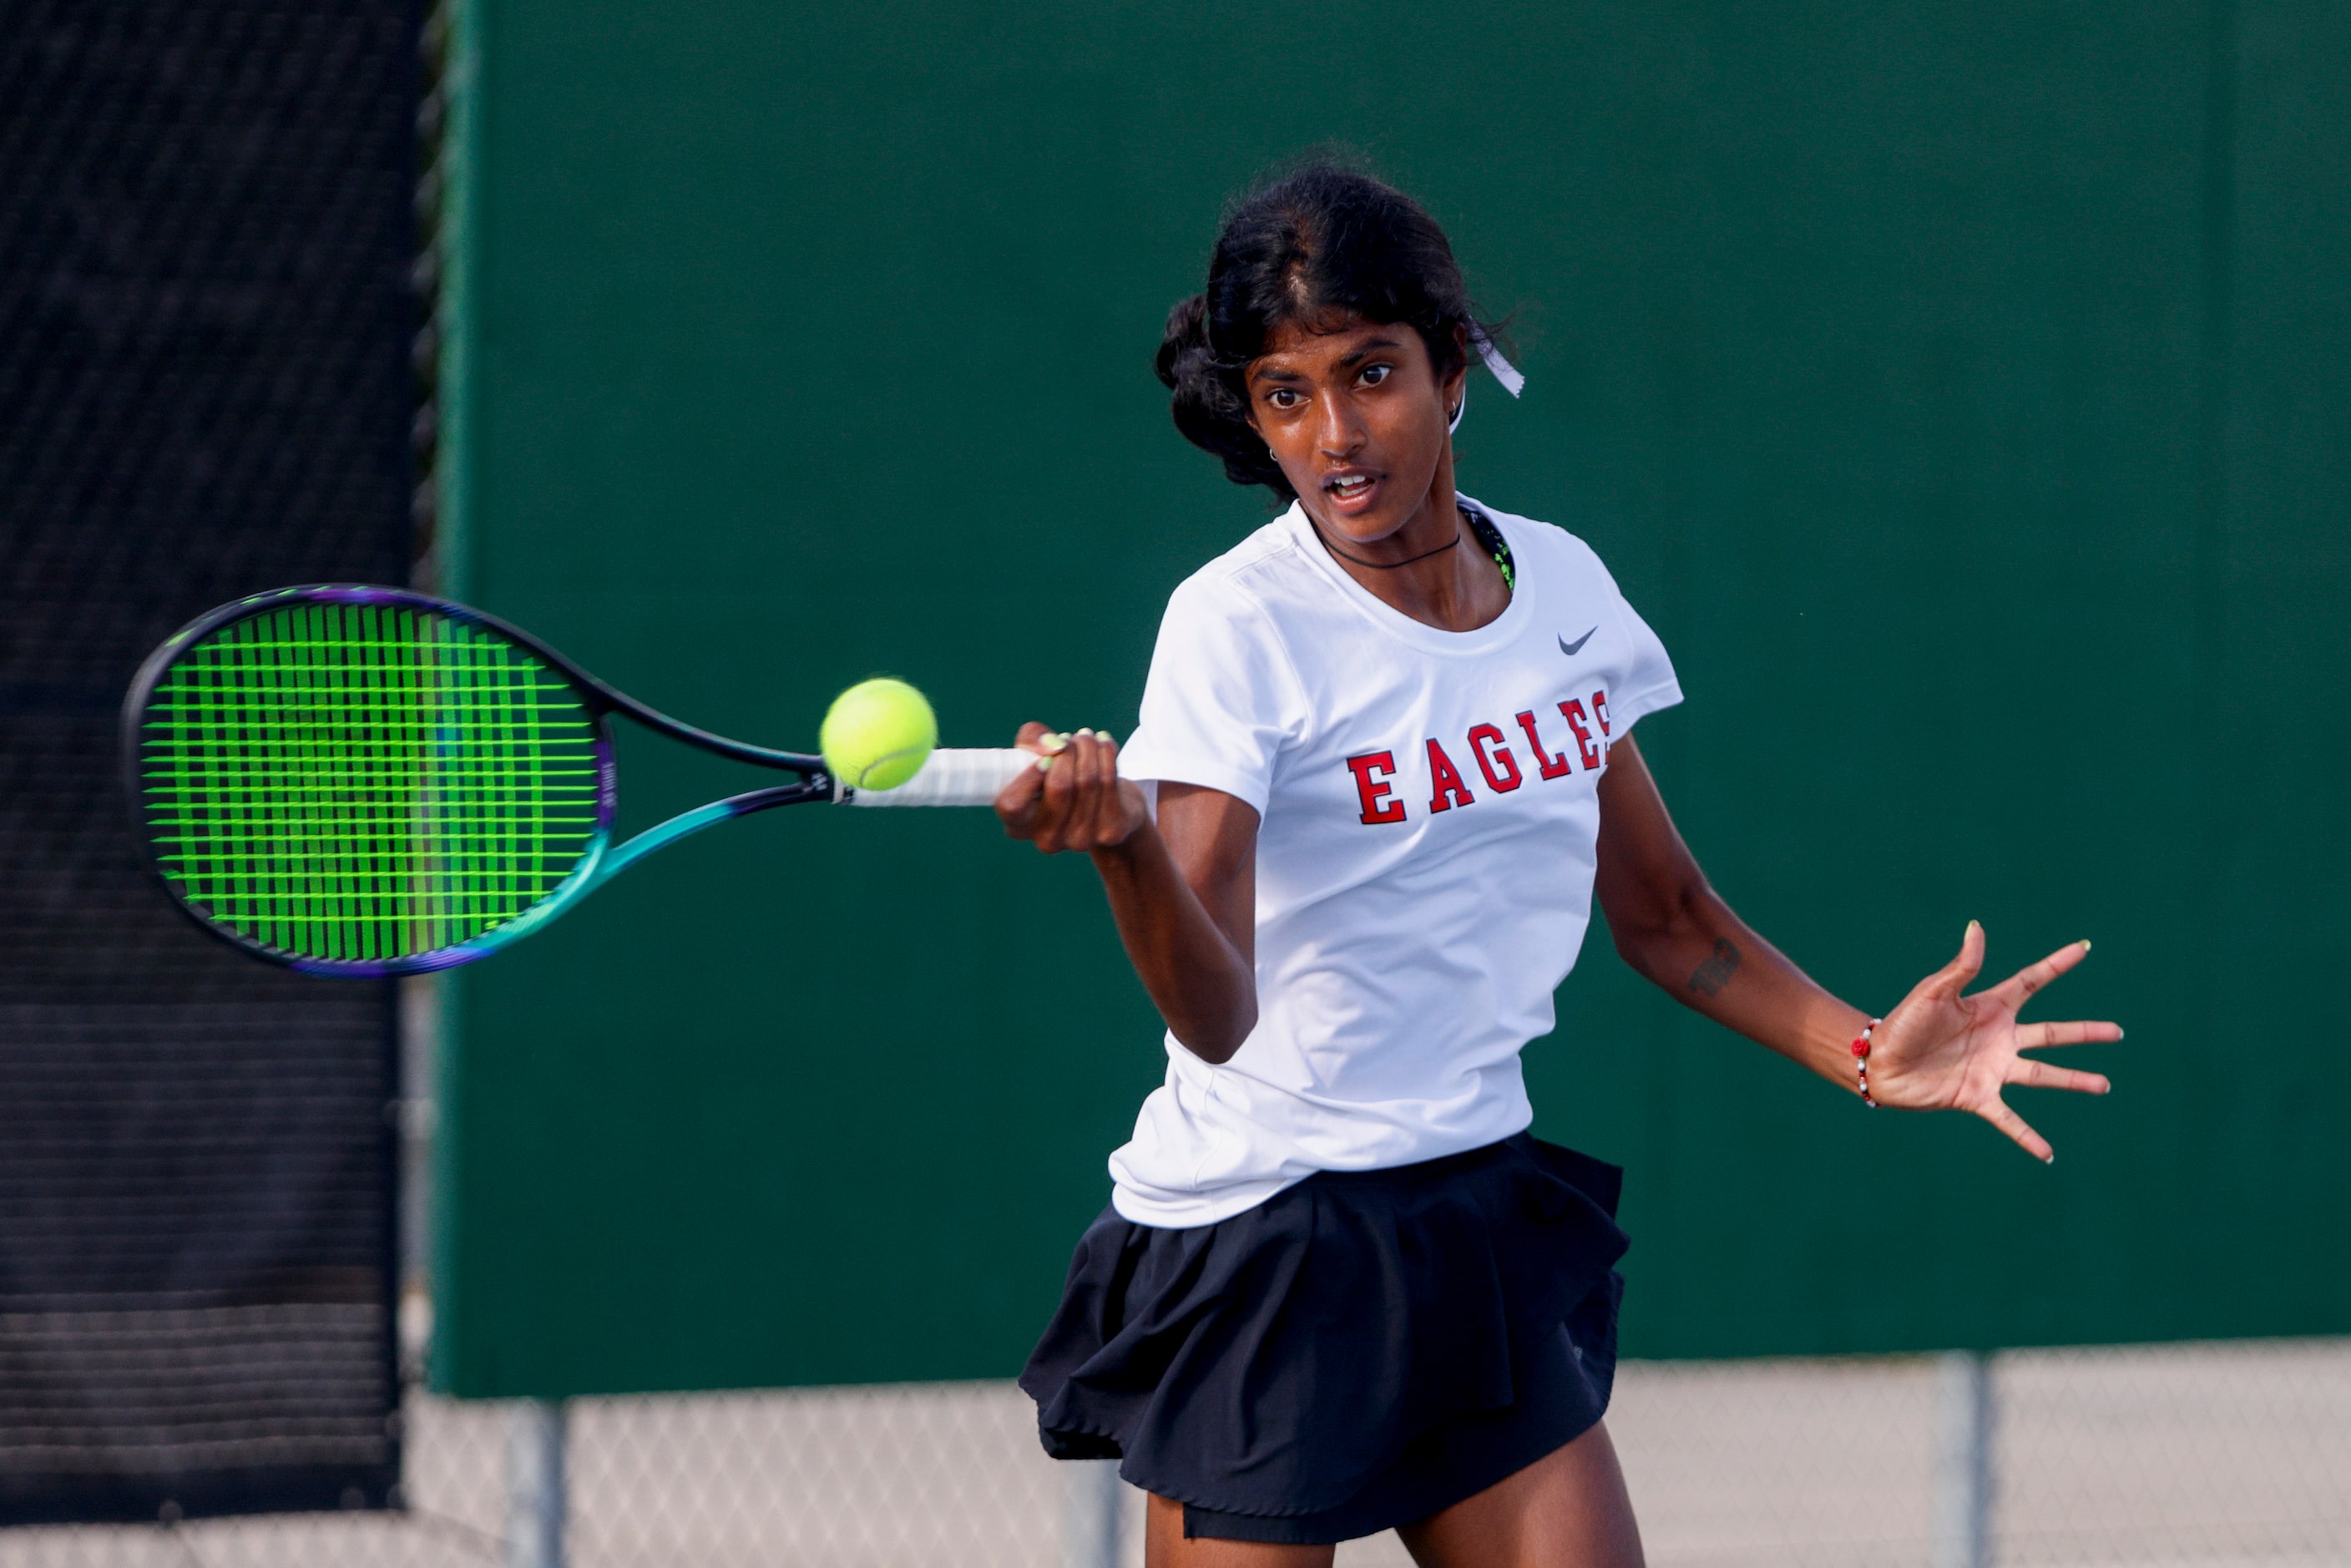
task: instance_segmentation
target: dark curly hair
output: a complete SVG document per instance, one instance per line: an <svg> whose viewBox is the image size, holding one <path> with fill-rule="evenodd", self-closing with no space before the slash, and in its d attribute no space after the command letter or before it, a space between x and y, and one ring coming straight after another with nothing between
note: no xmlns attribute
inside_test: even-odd
<svg viewBox="0 0 2351 1568"><path fill-rule="evenodd" d="M1476 314L1447 238L1435 219L1413 199L1376 179L1332 162L1318 161L1254 190L1229 211L1213 250L1206 291L1179 302L1172 310L1155 362L1159 379L1171 389L1173 422L1188 441L1219 458L1234 484L1268 486L1285 502L1296 495L1268 447L1249 423L1245 371L1277 328L1294 323L1321 324L1350 315L1372 322L1409 325L1420 334L1440 382L1466 362L1459 334L1491 332Z"/></svg>

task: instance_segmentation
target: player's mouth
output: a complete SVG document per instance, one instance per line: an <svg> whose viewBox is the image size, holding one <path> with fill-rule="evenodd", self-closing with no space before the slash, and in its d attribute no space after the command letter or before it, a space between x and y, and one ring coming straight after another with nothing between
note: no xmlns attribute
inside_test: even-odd
<svg viewBox="0 0 2351 1568"><path fill-rule="evenodd" d="M1323 493L1336 513L1345 516L1360 515L1370 508L1383 477L1377 474L1361 469L1343 469L1325 476L1321 484Z"/></svg>

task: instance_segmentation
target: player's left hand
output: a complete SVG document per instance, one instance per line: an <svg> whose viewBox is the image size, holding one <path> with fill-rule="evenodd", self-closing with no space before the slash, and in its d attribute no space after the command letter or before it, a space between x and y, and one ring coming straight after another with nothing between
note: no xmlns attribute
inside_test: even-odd
<svg viewBox="0 0 2351 1568"><path fill-rule="evenodd" d="M1981 969L1986 939L1980 923L1970 922L1956 959L1918 984L1873 1032L1868 1077L1872 1093L1884 1106L1919 1110L1958 1109L1982 1116L2038 1159L2053 1161L2052 1146L2003 1102L2001 1092L2009 1083L2104 1095L2112 1085L2103 1074L2055 1067L2019 1053L2039 1048L2120 1040L2124 1030L2112 1021L2019 1024L2016 1014L2032 995L2082 961L2091 948L2087 940L2070 944L1995 986L1970 995L1961 994Z"/></svg>

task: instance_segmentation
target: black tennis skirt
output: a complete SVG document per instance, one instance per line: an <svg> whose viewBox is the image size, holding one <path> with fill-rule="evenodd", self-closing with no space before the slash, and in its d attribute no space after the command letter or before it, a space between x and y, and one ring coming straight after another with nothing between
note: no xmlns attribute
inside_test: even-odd
<svg viewBox="0 0 2351 1568"><path fill-rule="evenodd" d="M1613 1383L1620 1280L1612 1268L1628 1243L1614 1221L1619 1168L1524 1134L1427 1163L1373 1171L1320 1173L1222 1222L1182 1230L1134 1225L1107 1208L1079 1242L1059 1308L1019 1381L1038 1405L1043 1446L1057 1458L1120 1458L1125 1480L1184 1504L1186 1535L1290 1543L1338 1542L1426 1518L1494 1484L1579 1436L1602 1418Z"/></svg>

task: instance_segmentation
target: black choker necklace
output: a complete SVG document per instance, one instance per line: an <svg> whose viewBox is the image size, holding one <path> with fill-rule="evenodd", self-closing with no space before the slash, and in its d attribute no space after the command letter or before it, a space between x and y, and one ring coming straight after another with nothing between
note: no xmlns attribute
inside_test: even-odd
<svg viewBox="0 0 2351 1568"><path fill-rule="evenodd" d="M1461 535L1458 528L1454 538L1443 545L1403 560L1393 562L1373 561L1341 549L1331 541L1329 536L1322 534L1318 525L1312 525L1310 517L1310 524L1314 527L1318 536L1332 553L1358 565L1375 570L1394 570L1407 566L1455 549L1461 541Z"/></svg>
<svg viewBox="0 0 2351 1568"><path fill-rule="evenodd" d="M1502 574L1507 589L1515 590L1514 560L1506 541L1489 523L1465 506L1457 506L1457 514L1464 527L1476 531ZM1458 528L1454 538L1444 545L1398 562L1374 562L1340 549L1323 534L1309 514L1309 520L1319 538L1332 553L1355 564L1375 570L1395 570L1453 549L1461 542L1462 533Z"/></svg>

